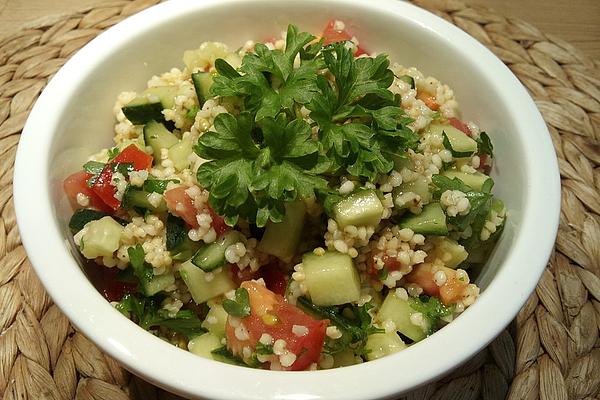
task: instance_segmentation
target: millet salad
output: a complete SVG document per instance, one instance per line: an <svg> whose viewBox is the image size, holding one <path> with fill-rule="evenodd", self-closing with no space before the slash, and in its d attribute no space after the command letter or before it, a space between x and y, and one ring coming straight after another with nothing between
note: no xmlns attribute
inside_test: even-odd
<svg viewBox="0 0 600 400"><path fill-rule="evenodd" d="M352 365L398 352L443 328L478 299L479 288L469 280L482 267L504 225L506 213L503 203L492 195L493 180L488 176L494 155L491 139L474 124L461 122L452 89L415 69L391 64L385 54L369 54L346 29L343 22L332 20L317 38L290 25L282 38L258 43L249 41L236 51L219 42L206 42L182 55L185 67L151 77L145 91L120 93L115 105L115 146L90 157L81 170L64 179L64 189L75 211L68 223L90 279L117 310L151 333L197 355L238 365L276 370L313 370Z"/></svg>

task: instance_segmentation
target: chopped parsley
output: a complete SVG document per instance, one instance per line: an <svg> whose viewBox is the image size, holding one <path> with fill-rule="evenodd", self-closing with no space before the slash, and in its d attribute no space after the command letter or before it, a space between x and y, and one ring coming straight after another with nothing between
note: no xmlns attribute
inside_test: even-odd
<svg viewBox="0 0 600 400"><path fill-rule="evenodd" d="M223 300L223 307L229 315L242 318L250 315L249 292L244 288L238 288L235 292L235 300L227 299Z"/></svg>

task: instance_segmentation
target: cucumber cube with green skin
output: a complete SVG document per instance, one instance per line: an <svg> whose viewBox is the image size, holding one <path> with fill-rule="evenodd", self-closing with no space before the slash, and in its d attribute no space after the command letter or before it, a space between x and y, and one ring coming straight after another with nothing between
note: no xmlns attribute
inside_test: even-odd
<svg viewBox="0 0 600 400"><path fill-rule="evenodd" d="M228 315L221 303L215 303L211 305L206 317L201 326L206 329L213 334L220 338L225 337L226 323Z"/></svg>
<svg viewBox="0 0 600 400"><path fill-rule="evenodd" d="M430 330L429 321L425 320L425 327L414 325L411 321L411 315L417 312L410 306L409 302L396 296L395 291L392 291L388 293L377 314L376 320L383 324L387 320L391 320L396 325L396 330L416 342L426 338L426 332Z"/></svg>
<svg viewBox="0 0 600 400"><path fill-rule="evenodd" d="M119 249L120 238L124 228L109 215L104 217L87 223L84 228L86 230L78 244L83 255L88 259L93 259L97 257L110 257L113 253Z"/></svg>
<svg viewBox="0 0 600 400"><path fill-rule="evenodd" d="M168 149L180 142L179 139L165 127L162 123L151 120L144 125L144 136L146 144L152 147L155 164L156 163L160 162L161 156L161 151L163 148Z"/></svg>
<svg viewBox="0 0 600 400"><path fill-rule="evenodd" d="M460 264L466 260L469 255L463 246L454 240L447 237L436 237L431 240L434 248L428 252L428 256L433 262L436 258L442 261L444 265L450 268L457 268Z"/></svg>
<svg viewBox="0 0 600 400"><path fill-rule="evenodd" d="M449 124L432 123L429 127L428 132L432 135L438 137L443 141L445 135L450 146L451 151L455 157L466 157L474 154L477 150L477 142L461 131Z"/></svg>
<svg viewBox="0 0 600 400"><path fill-rule="evenodd" d="M349 225L358 226L374 226L378 225L382 217L384 209L380 200L374 190L364 190L353 194L338 202L334 207L334 219L341 228Z"/></svg>
<svg viewBox="0 0 600 400"><path fill-rule="evenodd" d="M432 195L429 189L429 185L425 176L419 175L416 179L410 182L406 182L394 189L393 194L394 201L396 205L395 199L405 193L410 192L414 193L420 196L421 202L423 204L428 204L431 200Z"/></svg>
<svg viewBox="0 0 600 400"><path fill-rule="evenodd" d="M301 239L301 235L303 230L305 217L305 204L301 201L294 202L285 204L286 214L281 223L268 222L262 238L257 248L263 252L274 256L285 262L290 262L295 254Z"/></svg>
<svg viewBox="0 0 600 400"><path fill-rule="evenodd" d="M221 338L217 336L210 332L195 337L188 342L188 350L192 353L199 356L210 359L213 359L211 352L221 347L222 347Z"/></svg>
<svg viewBox="0 0 600 400"><path fill-rule="evenodd" d="M195 303L200 304L206 301L236 288L235 284L230 277L227 269L223 268L220 272L212 272L208 273L197 267L188 260L181 265L179 271L181 277L185 283ZM212 275L207 277L207 273Z"/></svg>
<svg viewBox="0 0 600 400"><path fill-rule="evenodd" d="M190 167L190 161L189 157L193 151L193 145L191 139L184 139L170 147L168 152L169 158L173 163L174 167L177 171L181 171L186 168Z"/></svg>
<svg viewBox="0 0 600 400"><path fill-rule="evenodd" d="M155 275L152 279L148 281L143 283L144 294L147 296L152 296L171 287L175 284L175 278L173 273L168 273L161 275Z"/></svg>
<svg viewBox="0 0 600 400"><path fill-rule="evenodd" d="M213 76L208 72L196 72L192 74L192 80L199 102L200 106L202 106L206 100L212 97L210 94L210 89L213 83Z"/></svg>
<svg viewBox="0 0 600 400"><path fill-rule="evenodd" d="M305 278L304 282L313 304L320 306L325 306L338 305L358 301L361 294L360 278L352 259L349 255L333 251L329 251L322 255L317 255L311 252L303 255L303 267Z"/></svg>
<svg viewBox="0 0 600 400"><path fill-rule="evenodd" d="M443 172L442 171L442 175L447 177L451 179L457 178L461 180L465 185L469 186L473 190L481 192L483 188L487 181L492 179L490 177L480 172L471 173L467 173L455 170L448 170Z"/></svg>
<svg viewBox="0 0 600 400"><path fill-rule="evenodd" d="M130 122L135 125L140 125L152 120L160 121L164 121L163 109L169 109L173 107L178 90L177 86L161 86L146 89L142 94L135 98L123 107L122 111Z"/></svg>
<svg viewBox="0 0 600 400"><path fill-rule="evenodd" d="M367 351L367 359L370 361L376 359L404 350L407 346L401 339L396 332L391 332L389 333L377 333L370 335L367 340L365 348Z"/></svg>
<svg viewBox="0 0 600 400"><path fill-rule="evenodd" d="M401 228L410 228L415 233L426 235L448 235L448 229L446 221L446 216L439 203L430 203L423 208L421 214L413 215L403 219L398 225Z"/></svg>

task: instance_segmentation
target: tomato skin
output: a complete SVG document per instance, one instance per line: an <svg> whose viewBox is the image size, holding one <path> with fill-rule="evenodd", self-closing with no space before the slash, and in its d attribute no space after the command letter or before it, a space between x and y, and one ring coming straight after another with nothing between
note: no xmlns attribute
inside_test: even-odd
<svg viewBox="0 0 600 400"><path fill-rule="evenodd" d="M92 175L84 171L78 171L67 177L63 182L63 189L66 194L73 209L78 209L83 207L77 203L77 194L81 193L89 198L89 205L85 208L92 208L101 211L108 212L112 212L112 208L106 205L98 195L87 184L88 179L92 178Z"/></svg>
<svg viewBox="0 0 600 400"><path fill-rule="evenodd" d="M209 206L208 208L212 221L211 225L215 230L218 236L230 230L231 228L225 222L223 217L218 214Z"/></svg>
<svg viewBox="0 0 600 400"><path fill-rule="evenodd" d="M126 282L119 280L118 274L121 271L117 268L108 268L103 266L99 263L94 262L90 261L85 263L84 268L86 274L98 291L109 301L120 301L124 295L128 293L134 293L137 289L137 283L133 282Z"/></svg>
<svg viewBox="0 0 600 400"><path fill-rule="evenodd" d="M197 210L192 200L186 192L188 188L187 186L179 186L165 192L164 197L168 208L171 213L181 218L189 225L196 229L199 225L196 218Z"/></svg>
<svg viewBox="0 0 600 400"><path fill-rule="evenodd" d="M466 135L471 136L471 133L467 125L458 119L453 117L448 119L448 121L452 126L466 134Z"/></svg>
<svg viewBox="0 0 600 400"><path fill-rule="evenodd" d="M287 286L287 282L286 275L282 269L277 264L273 263L268 264L263 266L258 270L259 276L263 278L268 289L281 296L284 296Z"/></svg>
<svg viewBox="0 0 600 400"><path fill-rule="evenodd" d="M324 342L328 320L315 320L297 307L287 303L281 296L274 293L255 281L242 282L241 287L246 289L249 294L251 314L241 320L248 332L249 339L240 341L235 334L235 329L231 324L231 317L229 317L226 328L227 344L230 350L235 354L242 355L242 349L247 346L254 350L262 334L267 333L275 340L281 339L287 341L286 349L299 356L292 365L283 369L290 370L305 370L313 363L318 361ZM294 325L305 326L309 332L303 336L296 336L292 330ZM276 322L269 324L265 323L265 320L273 320Z"/></svg>
<svg viewBox="0 0 600 400"><path fill-rule="evenodd" d="M381 258L384 264L383 269L377 269L375 265L375 261L374 257L369 257L367 261L367 271L370 276L376 280L380 280L380 273L384 270L388 272L400 270L401 264L396 258L388 256L386 253Z"/></svg>
<svg viewBox="0 0 600 400"><path fill-rule="evenodd" d="M437 297L441 300L443 304L448 305L455 303L462 298L464 291L469 284L458 280L456 271L447 267L440 267L427 263L423 263L413 267L413 271L405 277L406 281L412 283L416 283L422 288L424 293L428 295ZM434 280L434 274L439 271L443 271L446 276L446 281L442 286L438 286Z"/></svg>
<svg viewBox="0 0 600 400"><path fill-rule="evenodd" d="M112 177L112 168L111 164L107 164L103 170L100 174L96 179L92 187L93 191L101 198L103 202L107 205L113 210L117 210L120 206L121 202L114 197L117 188L111 185Z"/></svg>
<svg viewBox="0 0 600 400"><path fill-rule="evenodd" d="M152 167L153 157L147 154L143 151L139 149L135 144L131 144L120 152L112 161L112 163L133 163L133 169L137 171L144 170L148 170Z"/></svg>
<svg viewBox="0 0 600 400"><path fill-rule="evenodd" d="M242 270L235 264L229 264L229 273L236 286L240 286L242 282L253 280L259 278L259 271L252 271L248 266Z"/></svg>
<svg viewBox="0 0 600 400"><path fill-rule="evenodd" d="M331 43L346 41L350 41L353 36L345 30L340 31L334 30L335 23L335 19L329 20L322 33L322 37L324 38L323 46L327 45ZM354 55L357 57L364 54L368 54L368 52L359 45Z"/></svg>

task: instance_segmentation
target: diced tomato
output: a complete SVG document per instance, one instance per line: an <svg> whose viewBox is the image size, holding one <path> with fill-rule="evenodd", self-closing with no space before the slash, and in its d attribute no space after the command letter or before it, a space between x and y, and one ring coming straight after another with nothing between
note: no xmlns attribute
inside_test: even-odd
<svg viewBox="0 0 600 400"><path fill-rule="evenodd" d="M266 287L270 290L279 295L284 296L287 286L287 282L286 275L281 267L272 262L268 264L260 267L258 271L260 277L264 279Z"/></svg>
<svg viewBox="0 0 600 400"><path fill-rule="evenodd" d="M167 207L172 214L180 217L189 225L195 228L199 226L196 218L197 210L193 203L193 201L185 191L189 188L186 186L179 186L169 190L164 193L164 197L167 205Z"/></svg>
<svg viewBox="0 0 600 400"><path fill-rule="evenodd" d="M434 266L429 263L423 263L413 267L413 271L405 277L407 282L414 283L420 286L425 294L432 296L439 297L442 302L446 305L455 303L462 298L464 291L468 285L468 283L460 281L457 277L456 271L447 267ZM443 285L439 286L435 283L434 276L437 271L443 271L446 276L446 281Z"/></svg>
<svg viewBox="0 0 600 400"><path fill-rule="evenodd" d="M116 192L116 187L111 184L112 178L113 177L112 166L109 164L104 167L104 168L93 184L92 189L102 200L105 204L109 206L112 210L117 210L120 206L121 202L114 197Z"/></svg>
<svg viewBox="0 0 600 400"><path fill-rule="evenodd" d="M240 286L242 282L248 281L259 278L259 271L253 271L249 268L245 268L241 271L236 264L230 264L229 273L236 286Z"/></svg>
<svg viewBox="0 0 600 400"><path fill-rule="evenodd" d="M434 111L435 111L439 110L440 106L436 101L435 96L432 96L427 93L423 91L418 91L416 97L418 99L422 100L428 108L429 108Z"/></svg>
<svg viewBox="0 0 600 400"><path fill-rule="evenodd" d="M463 123L463 122L456 118L453 117L448 119L448 121L452 126L461 131L465 133L466 135L471 136L471 133L467 125Z"/></svg>
<svg viewBox="0 0 600 400"><path fill-rule="evenodd" d="M381 272L388 272L400 270L401 264L396 258L388 256L386 253L381 258L384 264L383 269L377 269L375 265L375 260L373 257L369 257L367 261L367 268L368 266L367 272L375 279L379 281Z"/></svg>
<svg viewBox="0 0 600 400"><path fill-rule="evenodd" d="M346 41L350 41L353 36L345 30L339 31L335 29L335 19L333 19L328 21L328 22L322 33L324 40L323 44L326 45L337 42ZM359 56L363 54L367 54L369 53L359 46L358 46L355 56Z"/></svg>
<svg viewBox="0 0 600 400"><path fill-rule="evenodd" d="M113 210L105 204L102 200L87 184L88 180L92 175L84 171L79 171L66 178L63 183L63 189L66 194L73 209L83 208L78 204L77 199L78 193L81 193L89 198L89 205L85 208L91 208L106 212L110 212Z"/></svg>
<svg viewBox="0 0 600 400"><path fill-rule="evenodd" d="M96 288L108 301L119 301L126 293L134 293L137 288L137 283L121 281L118 276L120 270L117 268L108 268L98 264L98 263L90 261L85 264L84 267L85 273Z"/></svg>
<svg viewBox="0 0 600 400"><path fill-rule="evenodd" d="M152 165L153 157L141 150L135 145L131 144L120 152L113 160L112 163L133 163L133 169L137 171L144 170L148 170Z"/></svg>
<svg viewBox="0 0 600 400"><path fill-rule="evenodd" d="M226 332L228 347L234 354L243 356L243 348L247 346L254 350L262 334L267 332L274 340L283 339L286 343L286 349L297 356L296 360L288 367L283 368L287 370L305 370L313 363L318 361L324 343L326 328L329 322L328 320L316 320L295 306L287 303L281 296L274 293L255 281L242 282L241 287L246 289L249 295L251 314L241 320L248 332L249 339L241 340L235 335L235 328L231 323L231 317L228 318ZM294 325L301 329L306 327L306 333L298 336L293 330Z"/></svg>
<svg viewBox="0 0 600 400"><path fill-rule="evenodd" d="M217 235L220 235L226 232L232 228L225 224L224 218L219 215L210 207L208 207L208 210L210 214L212 219L212 223L211 224L215 231L216 231Z"/></svg>

